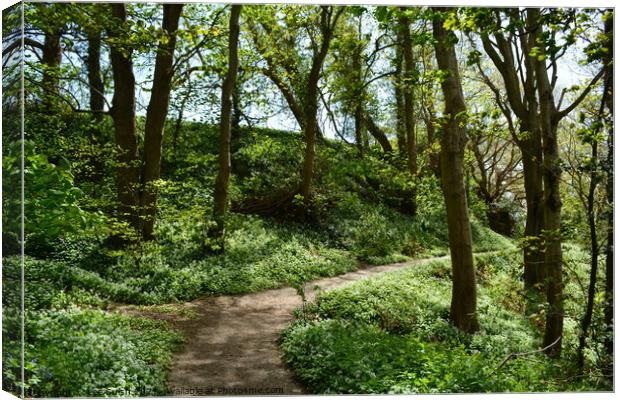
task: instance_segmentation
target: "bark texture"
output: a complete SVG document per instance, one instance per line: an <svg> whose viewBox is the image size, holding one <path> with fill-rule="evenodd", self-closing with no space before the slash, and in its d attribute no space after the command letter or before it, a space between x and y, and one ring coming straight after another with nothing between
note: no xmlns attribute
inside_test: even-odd
<svg viewBox="0 0 620 400"><path fill-rule="evenodd" d="M44 68L42 78L43 98L42 102L43 108L46 112L53 112L53 105L58 95L59 83L57 68L60 66L62 58L61 39L62 29L55 27L45 33L41 59Z"/></svg>
<svg viewBox="0 0 620 400"><path fill-rule="evenodd" d="M440 159L442 176L442 183L448 218L449 241L452 265L453 283L450 316L455 325L464 332L473 333L479 329L476 311L476 278L473 260L471 232L464 180L464 154L467 138L464 126L466 110L452 34L444 29L442 15L452 10L448 8L433 8L437 14L433 20L433 33L436 41L435 48L437 63L440 70L446 71L448 75L441 84L444 97L445 107Z"/></svg>
<svg viewBox="0 0 620 400"><path fill-rule="evenodd" d="M101 67L100 63L101 53L101 39L100 32L93 32L88 34L87 73L88 71L89 93L89 102L90 108L96 121L101 122L103 118L104 100L104 85L101 73Z"/></svg>
<svg viewBox="0 0 620 400"><path fill-rule="evenodd" d="M313 54L311 67L307 78L303 105L304 127L303 125L305 148L304 159L302 173L302 183L300 193L303 199L306 210L308 209L310 204L314 170L315 149L316 139L319 132L317 119L318 105L318 84L322 67L327 54L337 21L343 10L344 9L330 6L321 6L321 19L320 23L321 37L321 42L317 52Z"/></svg>
<svg viewBox="0 0 620 400"><path fill-rule="evenodd" d="M242 5L232 5L231 10L229 27L230 31L228 41L228 70L223 84L222 91L220 125L219 169L215 184L214 203L214 211L213 215L216 225L209 232L209 238L214 242L215 246L211 246L213 251L224 252L225 221L227 205L228 205L228 191L231 166L230 144L231 142L231 123L233 95L239 63L238 57L239 17Z"/></svg>
<svg viewBox="0 0 620 400"><path fill-rule="evenodd" d="M405 132L404 136L407 158L407 166L414 182L417 176L417 142L414 109L413 82L415 71L415 66L413 56L413 48L410 29L410 21L405 13L407 9L406 7L401 7L399 18L399 38L404 64L401 89L403 97L403 116ZM409 212L415 216L417 205L415 183L411 195L411 199L408 203L410 208Z"/></svg>
<svg viewBox="0 0 620 400"><path fill-rule="evenodd" d="M167 117L173 71L173 60L176 43L176 35L183 4L164 4L162 27L167 39L159 44L156 57L151 95L146 114L144 141L144 156L142 172L142 191L141 195L142 227L142 236L144 240L152 240L156 212L157 190L155 183L160 177L161 167L162 148L165 122Z"/></svg>
<svg viewBox="0 0 620 400"><path fill-rule="evenodd" d="M547 71L547 64L543 46L540 46L541 57L535 59L536 74L539 102L539 114L543 147L543 183L544 187L543 210L545 247L544 265L547 301L549 305L547 315L543 343L543 347L551 346L546 350L547 354L553 357L559 357L561 350L564 318L563 291L562 255L560 229L561 225L561 206L560 185L561 171L557 135L558 117L552 90ZM542 33L539 23L540 13L537 9L527 9L528 25L533 27L533 35L540 37Z"/></svg>
<svg viewBox="0 0 620 400"><path fill-rule="evenodd" d="M117 191L119 203L118 210L120 218L127 221L133 229L139 230L139 221L137 214L139 203L139 178L140 174L136 128L135 101L135 79L131 57L132 49L125 49L125 53L119 44L111 46L110 51L114 85L114 93L110 113L113 120L117 153ZM122 26L126 24L127 20L125 5L121 3L110 4L112 15L118 25ZM118 30L111 29L109 33L110 38L119 38Z"/></svg>

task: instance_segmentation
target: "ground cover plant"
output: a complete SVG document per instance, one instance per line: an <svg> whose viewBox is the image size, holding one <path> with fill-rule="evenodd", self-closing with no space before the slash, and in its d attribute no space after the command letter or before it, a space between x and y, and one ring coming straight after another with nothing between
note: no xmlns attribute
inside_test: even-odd
<svg viewBox="0 0 620 400"><path fill-rule="evenodd" d="M545 319L541 313L523 314L523 297L518 294L519 286L514 284L514 274L518 274L518 255L513 251L476 256L477 270L483 278L479 283L479 316L482 329L470 337L449 324L449 280L444 279L450 272L447 261L436 261L352 283L321 295L315 305L306 307L306 315L293 322L283 334L282 346L285 356L297 375L313 393L383 393L528 392L591 390L604 389L607 384L600 371L591 371L586 377L575 372L573 355L551 362L540 350L540 339L537 326ZM583 298L571 299L565 338L568 348L577 349L576 327L581 310L574 308ZM576 270L583 274L587 264L576 258ZM584 255L578 249L570 248L571 258ZM578 279L570 279L571 285Z"/></svg>

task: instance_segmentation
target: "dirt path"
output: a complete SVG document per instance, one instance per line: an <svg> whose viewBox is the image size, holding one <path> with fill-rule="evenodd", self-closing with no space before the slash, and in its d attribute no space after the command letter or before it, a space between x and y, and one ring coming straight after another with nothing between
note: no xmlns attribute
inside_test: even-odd
<svg viewBox="0 0 620 400"><path fill-rule="evenodd" d="M235 296L204 297L179 306L183 313L164 315L126 308L125 311L142 315L168 319L186 335L187 341L175 357L168 379L173 395L182 396L196 395L259 394L304 394L304 389L281 359L281 354L277 342L282 331L292 319L293 310L301 306L301 299L291 287ZM423 263L432 259L423 259L405 263L367 267L335 277L316 280L306 284L306 292L313 301L315 286L328 290L366 277ZM448 257L438 257L431 260L444 259Z"/></svg>

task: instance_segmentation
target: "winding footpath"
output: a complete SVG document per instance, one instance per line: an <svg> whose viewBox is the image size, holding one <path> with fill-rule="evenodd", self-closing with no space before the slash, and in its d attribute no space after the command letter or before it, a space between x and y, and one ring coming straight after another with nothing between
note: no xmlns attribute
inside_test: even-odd
<svg viewBox="0 0 620 400"><path fill-rule="evenodd" d="M207 296L179 306L186 312L173 315L125 309L125 311L151 317L170 320L174 326L185 334L187 340L175 357L167 379L174 396L287 394L292 395L305 393L303 386L295 380L293 373L282 360L278 342L281 332L291 322L293 310L301 306L301 300L292 287L234 296ZM306 291L309 301L314 300L316 286L327 290L374 275L418 265L433 260L446 259L450 256L445 256L389 265L362 267L356 271L329 278L325 278L306 283Z"/></svg>

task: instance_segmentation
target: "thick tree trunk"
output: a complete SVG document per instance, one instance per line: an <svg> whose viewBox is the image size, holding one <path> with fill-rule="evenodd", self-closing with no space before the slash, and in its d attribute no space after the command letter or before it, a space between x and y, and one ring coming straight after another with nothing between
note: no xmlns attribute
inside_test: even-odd
<svg viewBox="0 0 620 400"><path fill-rule="evenodd" d="M101 122L103 118L104 100L104 84L102 79L100 62L101 52L101 39L100 32L94 32L88 34L88 45L87 64L89 88L89 99L90 109L93 113L94 117L97 122Z"/></svg>
<svg viewBox="0 0 620 400"><path fill-rule="evenodd" d="M304 125L304 135L305 147L304 160L302 172L302 185L300 193L303 199L306 210L310 204L310 199L312 187L314 168L316 137L316 118L318 107L316 95L316 90L308 89L309 94L306 99L304 110L306 123Z"/></svg>
<svg viewBox="0 0 620 400"><path fill-rule="evenodd" d="M119 202L119 213L122 219L128 222L133 229L139 229L139 220L137 214L139 203L139 178L138 141L136 132L135 97L135 81L130 49L125 53L117 45L113 45L110 50L110 54L113 74L114 91L111 114L114 124L115 140L118 147L117 162L117 191ZM125 5L121 3L111 4L112 15L120 26L126 24L127 19ZM118 37L117 32L113 30L108 34L112 37Z"/></svg>
<svg viewBox="0 0 620 400"><path fill-rule="evenodd" d="M434 46L439 69L448 72L448 77L441 83L445 104L445 116L446 120L443 124L443 134L441 140L441 161L442 185L446 204L453 279L451 307L451 319L459 329L472 334L480 328L476 314L476 280L473 260L471 232L464 182L464 154L467 138L463 124L466 111L459 73L457 60L453 42L444 27L442 18L434 17L433 22L433 31L436 42ZM451 8L433 8L437 13L450 12Z"/></svg>
<svg viewBox="0 0 620 400"><path fill-rule="evenodd" d="M543 182L544 186L543 215L545 234L545 255L544 260L545 278L548 307L543 343L543 347L549 347L545 352L552 357L559 357L561 353L564 315L561 234L561 207L560 186L561 170L557 137L557 110L554 102L552 90L547 73L546 58L536 60L536 80L538 89L542 140L543 144ZM536 26L534 34L539 37L543 34L540 25L533 21L539 21L540 11L536 9L528 9L527 13L530 26ZM545 49L541 49L542 55Z"/></svg>
<svg viewBox="0 0 620 400"><path fill-rule="evenodd" d="M167 37L166 41L160 42L157 52L150 100L146 114L144 141L144 161L142 175L141 207L142 211L142 236L144 240L152 240L156 211L157 189L155 183L160 177L161 162L164 128L168 110L172 77L173 73L172 69L174 52L176 44L176 34L183 4L163 4L163 18L162 27Z"/></svg>
<svg viewBox="0 0 620 400"><path fill-rule="evenodd" d="M524 285L527 290L541 290L544 278L544 251L541 238L543 223L543 184L541 163L542 157L542 151L540 131L534 127L538 124L525 124L522 120L521 127L521 132L529 132L530 138L523 141L519 141L518 145L522 155L524 185L526 200L526 222L524 234L527 243L523 248L524 270Z"/></svg>
<svg viewBox="0 0 620 400"><path fill-rule="evenodd" d="M230 145L231 141L231 124L232 100L237 74L239 62L238 57L239 17L242 5L231 5L230 25L230 30L228 44L228 71L222 87L222 93L220 125L219 169L215 184L214 201L214 212L213 214L215 225L209 232L208 236L215 243L210 243L211 250L218 252L224 252L225 220L228 201L228 190L231 165Z"/></svg>
<svg viewBox="0 0 620 400"><path fill-rule="evenodd" d="M53 104L58 95L59 82L57 69L60 65L62 59L61 38L61 29L57 28L52 28L52 30L45 33L42 56L42 63L44 68L42 77L43 97L42 101L43 109L47 112L52 112Z"/></svg>
<svg viewBox="0 0 620 400"><path fill-rule="evenodd" d="M614 312L614 235L613 231L614 223L614 212L613 207L614 203L613 196L614 191L613 186L614 167L613 156L613 128L610 126L608 140L608 164L606 188L607 206L607 241L605 249L605 295L604 320L606 328L605 348L607 353L613 361L614 348L613 344Z"/></svg>

